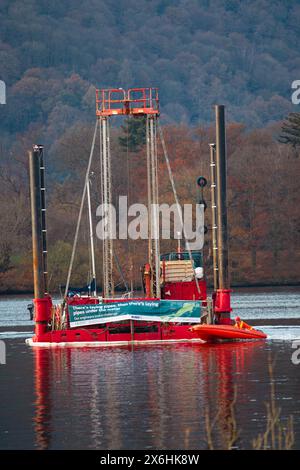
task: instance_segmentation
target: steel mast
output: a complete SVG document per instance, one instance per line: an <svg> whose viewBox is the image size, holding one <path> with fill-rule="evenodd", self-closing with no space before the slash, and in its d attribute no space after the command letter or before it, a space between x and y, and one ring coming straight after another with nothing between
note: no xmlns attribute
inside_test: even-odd
<svg viewBox="0 0 300 470"><path fill-rule="evenodd" d="M216 193L216 165L215 161L216 143L209 143L210 151L210 159L211 181L211 198L212 230L212 239L213 261L213 270L214 288L215 292L218 288L218 254L217 231L217 216Z"/></svg>
<svg viewBox="0 0 300 470"><path fill-rule="evenodd" d="M105 218L106 222L105 227L105 231L103 241L103 297L108 298L115 296L114 295L113 264L113 241L112 218L112 196L111 185L112 187L111 168L110 141L109 134L109 121L107 116L100 116L99 123L100 121L100 151L102 194L102 202L105 212Z"/></svg>
<svg viewBox="0 0 300 470"><path fill-rule="evenodd" d="M159 231L158 190L157 151L157 119L159 115L159 101L157 88L134 88L126 91L121 88L116 89L96 89L96 115L100 123L100 152L102 204L105 210L105 236L103 242L103 294L104 298L112 297L114 293L113 268L114 253L113 248L112 190L110 143L109 132L109 117L118 115L146 116L147 169L148 199L149 230L148 234L149 240L148 256L151 274L150 289L149 295L160 298L160 254Z"/></svg>
<svg viewBox="0 0 300 470"><path fill-rule="evenodd" d="M215 105L216 129L215 171L216 179L216 199L217 211L216 215L217 227L217 246L218 284L215 296L215 311L219 316L220 323L230 323L230 313L232 310L230 303L230 291L228 256L228 244L227 221L227 169L226 146L225 111L224 105Z"/></svg>
<svg viewBox="0 0 300 470"><path fill-rule="evenodd" d="M160 298L160 250L159 227L159 212L158 189L157 153L157 135L157 117L154 115L147 115L146 126L147 156L147 168L148 190L148 262L150 266L150 279L151 297L155 297Z"/></svg>

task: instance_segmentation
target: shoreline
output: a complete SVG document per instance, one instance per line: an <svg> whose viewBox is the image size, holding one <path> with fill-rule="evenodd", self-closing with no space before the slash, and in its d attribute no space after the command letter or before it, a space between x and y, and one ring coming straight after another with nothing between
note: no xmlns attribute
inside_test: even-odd
<svg viewBox="0 0 300 470"><path fill-rule="evenodd" d="M249 322L253 326L283 326L281 327L288 326L300 326L300 318L294 317L296 318L259 318L255 319L247 318L243 318L244 322ZM0 333L7 332L23 332L34 333L34 324L27 325L18 325L0 326Z"/></svg>
<svg viewBox="0 0 300 470"><path fill-rule="evenodd" d="M263 283L247 284L243 283L233 284L230 288L234 291L243 290L262 289L266 289L273 290L271 289L285 290L287 289L296 290L298 287L300 291L300 282L296 283L274 283L270 284L261 282ZM29 297L33 297L33 291L5 290L7 291L0 291L0 297L20 296ZM54 297L60 294L59 292L55 292L51 294ZM211 284L207 284L208 289L211 290L213 286ZM121 293L124 291L118 291Z"/></svg>

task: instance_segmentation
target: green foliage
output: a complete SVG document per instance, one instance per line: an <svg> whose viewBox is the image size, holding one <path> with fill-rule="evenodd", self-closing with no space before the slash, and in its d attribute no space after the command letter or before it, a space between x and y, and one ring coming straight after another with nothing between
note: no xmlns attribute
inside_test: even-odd
<svg viewBox="0 0 300 470"><path fill-rule="evenodd" d="M124 135L119 137L119 144L124 150L128 150L132 152L136 152L140 150L141 147L145 145L146 141L146 119L143 115L143 117L133 117L125 119L125 124L121 126Z"/></svg>
<svg viewBox="0 0 300 470"><path fill-rule="evenodd" d="M300 113L290 113L288 117L286 119L282 127L282 132L279 141L282 143L288 144L293 146L294 148L300 146Z"/></svg>

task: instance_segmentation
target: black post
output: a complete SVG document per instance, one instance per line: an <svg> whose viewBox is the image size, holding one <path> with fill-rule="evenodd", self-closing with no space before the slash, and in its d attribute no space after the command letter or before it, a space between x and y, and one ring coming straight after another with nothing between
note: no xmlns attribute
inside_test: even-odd
<svg viewBox="0 0 300 470"><path fill-rule="evenodd" d="M32 236L33 258L34 289L34 299L40 299L44 298L45 287L44 282L43 250L42 226L41 195L40 161L39 154L39 149L34 147L32 151L29 152L29 162L30 184L31 211L32 225Z"/></svg>
<svg viewBox="0 0 300 470"><path fill-rule="evenodd" d="M44 284L45 294L48 295L48 282L47 259L47 239L46 216L46 199L45 176L44 154L43 150L45 148L41 145L35 145L33 150L39 154L40 172L40 176L41 206L41 213L42 233L43 255L43 266Z"/></svg>
<svg viewBox="0 0 300 470"><path fill-rule="evenodd" d="M228 246L227 223L227 202L226 179L226 146L225 123L225 110L224 105L215 105L216 125L216 171L217 219L217 231L218 253L218 289L229 289L228 258Z"/></svg>

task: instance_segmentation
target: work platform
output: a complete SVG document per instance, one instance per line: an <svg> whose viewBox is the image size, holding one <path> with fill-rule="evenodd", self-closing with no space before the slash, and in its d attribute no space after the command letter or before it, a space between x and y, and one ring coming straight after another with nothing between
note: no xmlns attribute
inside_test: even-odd
<svg viewBox="0 0 300 470"><path fill-rule="evenodd" d="M118 115L159 115L159 105L158 88L133 88L126 91L121 88L116 89L96 89L96 115L99 117Z"/></svg>

